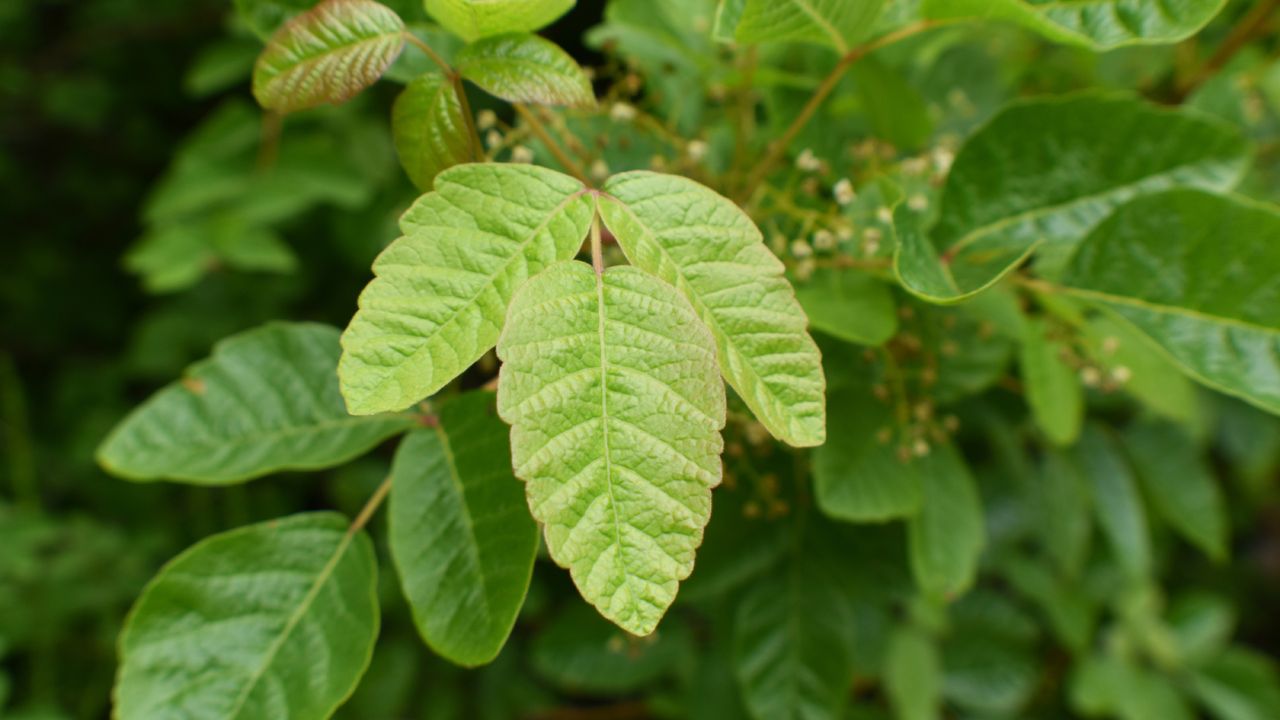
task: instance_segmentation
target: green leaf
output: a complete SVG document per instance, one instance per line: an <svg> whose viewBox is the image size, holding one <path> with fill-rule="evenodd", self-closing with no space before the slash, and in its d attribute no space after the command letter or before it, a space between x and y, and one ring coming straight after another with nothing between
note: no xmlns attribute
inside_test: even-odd
<svg viewBox="0 0 1280 720"><path fill-rule="evenodd" d="M937 647L931 639L918 629L900 626L891 636L887 650L885 674L885 691L898 720L936 720L941 714L942 667Z"/></svg>
<svg viewBox="0 0 1280 720"><path fill-rule="evenodd" d="M423 196L400 219L403 234L373 262L374 279L361 294L358 310L342 337L343 354L338 371L347 408L356 415L406 408L440 389L496 344L511 296L525 280L557 261L573 258L581 246L593 213L593 199L579 181L545 168L524 165L470 164L447 169L435 178L436 191Z"/></svg>
<svg viewBox="0 0 1280 720"><path fill-rule="evenodd" d="M1040 659L1036 655L1034 642L1038 632L1038 626L1003 595L975 590L950 607L948 635L942 643L943 695L951 702L981 717L1018 717L1027 715L1021 709L1035 692L1040 678Z"/></svg>
<svg viewBox="0 0 1280 720"><path fill-rule="evenodd" d="M985 290L1038 250L1037 270L1052 276L1083 237L1119 204L1137 196L1183 185L1223 191L1237 184L1247 165L1248 145L1231 127L1191 112L1163 109L1123 95L1088 93L1013 103L972 136L958 154L943 191L940 216L930 239L923 230L923 216L901 205L895 215L899 244L894 263L899 279L908 290L931 302L954 302Z"/></svg>
<svg viewBox="0 0 1280 720"><path fill-rule="evenodd" d="M1159 345L1121 318L1100 314L1090 319L1084 329L1084 339L1091 356L1113 377L1118 371L1128 378L1122 388L1160 416L1179 422L1190 423L1197 413L1198 405L1195 386L1169 358Z"/></svg>
<svg viewBox="0 0 1280 720"><path fill-rule="evenodd" d="M902 432L889 404L874 397L865 382L853 387L841 387L829 395L830 416L828 442L814 450L813 467L817 505L824 513L833 518L853 522L875 522L914 516L921 508L922 463L914 458L902 459L899 454L902 443Z"/></svg>
<svg viewBox="0 0 1280 720"><path fill-rule="evenodd" d="M479 40L464 47L455 57L455 66L462 76L494 96L513 103L590 107L595 105L594 91L586 74L570 55L550 41L534 35L522 34L505 34Z"/></svg>
<svg viewBox="0 0 1280 720"><path fill-rule="evenodd" d="M1087 557L1092 529L1092 511L1089 483L1075 457L1060 451L1049 449L1045 453L1035 488L1037 505L1036 526L1045 550L1064 576L1073 577L1079 573Z"/></svg>
<svg viewBox="0 0 1280 720"><path fill-rule="evenodd" d="M1225 596L1196 592L1176 598L1170 607L1167 619L1169 629L1176 643L1178 659L1192 666L1201 666L1215 658L1225 649L1235 630L1237 612L1232 602Z"/></svg>
<svg viewBox="0 0 1280 720"><path fill-rule="evenodd" d="M712 30L712 37L718 42L730 42L734 40L737 27L741 20L746 4L746 0L718 0L716 7Z"/></svg>
<svg viewBox="0 0 1280 720"><path fill-rule="evenodd" d="M569 570L582 595L606 617L635 635L651 634L675 596L678 582L688 576L711 509L711 489L721 481L721 430L725 420L724 387L716 372L714 342L685 300L663 282L635 268L614 267L598 277L589 266L576 261L557 264L528 282L514 298L497 351L503 363L499 382L498 411L512 427L512 454L517 476L525 480L532 515L543 524L550 556Z"/></svg>
<svg viewBox="0 0 1280 720"><path fill-rule="evenodd" d="M158 717L241 718L289 717L303 720L327 718L350 695L369 663L378 630L377 559L367 534L348 532L346 519L334 513L311 513L256 524L207 538L168 563L146 588L130 614L120 640L121 664L115 689L116 715L123 720L151 720Z"/></svg>
<svg viewBox="0 0 1280 720"><path fill-rule="evenodd" d="M783 264L768 250L758 229L735 204L705 187L685 178L648 172L631 172L613 176L606 182L599 206L601 215L631 262L667 281L687 297L715 339L722 373L755 415L774 436L796 447L820 446L825 440L825 383L819 350L806 330L806 317L783 273Z"/></svg>
<svg viewBox="0 0 1280 720"><path fill-rule="evenodd" d="M693 651L690 635L683 624L668 621L650 638L638 639L626 634L581 603L572 603L559 612L535 638L531 649L530 662L536 672L559 687L576 694L611 695L633 692L675 671Z"/></svg>
<svg viewBox="0 0 1280 720"><path fill-rule="evenodd" d="M1048 338L1048 324L1043 319L1029 319L1025 322L1020 357L1020 366L1026 399L1031 409L1033 419L1051 442L1060 446L1071 445L1079 435L1084 418L1084 401L1083 390L1075 372L1062 356L1067 347L1061 342Z"/></svg>
<svg viewBox="0 0 1280 720"><path fill-rule="evenodd" d="M435 427L410 433L398 448L392 468L393 487L390 498L390 549L419 631L431 648L454 663L471 667L492 661L504 645L526 596L538 544L537 528L529 516L521 486L512 474L506 427L494 413L491 393L469 393L440 405Z"/></svg>
<svg viewBox="0 0 1280 720"><path fill-rule="evenodd" d="M1191 690L1216 720L1268 720L1280 716L1280 676L1272 660L1260 654L1238 647L1232 647L1196 671L1192 677Z"/></svg>
<svg viewBox="0 0 1280 720"><path fill-rule="evenodd" d="M1125 431L1123 438L1137 474L1146 489L1146 494L1158 513L1178 532L1212 558L1219 561L1226 560L1229 529L1225 498L1200 448L1182 427L1165 422L1142 422Z"/></svg>
<svg viewBox="0 0 1280 720"><path fill-rule="evenodd" d="M264 41L269 39L285 21L315 5L315 0L233 0L237 15L252 32Z"/></svg>
<svg viewBox="0 0 1280 720"><path fill-rule="evenodd" d="M425 0L426 11L444 27L469 43L485 37L513 32L535 32L554 21L574 6L576 0Z"/></svg>
<svg viewBox="0 0 1280 720"><path fill-rule="evenodd" d="M453 166L467 162L473 155L469 133L460 103L450 81L439 73L431 72L413 79L396 99L392 112L392 135L401 164L412 181L420 190L429 191L437 174Z"/></svg>
<svg viewBox="0 0 1280 720"><path fill-rule="evenodd" d="M253 94L263 108L284 113L307 109L328 103L337 104L347 100L374 83L399 55L404 45L404 23L391 9L371 0L326 0L311 10L289 20L271 38L255 66L253 78Z"/></svg>
<svg viewBox="0 0 1280 720"><path fill-rule="evenodd" d="M1188 374L1207 385L1243 399L1271 413L1280 414L1280 292L1276 291L1280 270L1280 212L1270 206L1191 190L1179 190L1137 199L1121 207L1089 235L1073 258L1062 281L1076 294L1124 318L1154 340Z"/></svg>
<svg viewBox="0 0 1280 720"><path fill-rule="evenodd" d="M1017 23L1054 41L1100 50L1129 45L1175 43L1193 35L1206 25L1225 5L1226 0L1187 0L1171 3L1160 0L1076 0L1069 2L1045 2L1041 0L924 0L923 8L926 16L935 19L973 18Z"/></svg>
<svg viewBox="0 0 1280 720"><path fill-rule="evenodd" d="M972 477L960 453L951 444L933 447L928 454L916 460L923 485L923 502L919 514L908 521L908 531L911 567L919 587L928 594L939 596L955 596L971 586L976 576L978 561L985 542L985 524L982 505Z"/></svg>
<svg viewBox="0 0 1280 720"><path fill-rule="evenodd" d="M1132 472L1115 441L1106 431L1089 424L1082 433L1077 449L1080 466L1092 483L1092 494L1098 522L1103 534L1107 539L1118 563L1132 581L1148 577L1151 569L1151 550L1145 511Z"/></svg>
<svg viewBox="0 0 1280 720"><path fill-rule="evenodd" d="M410 418L382 416L359 418L349 416L344 409L334 373L339 353L337 331L329 326L306 323L273 323L226 339L216 346L211 357L188 368L184 378L161 390L119 423L98 449L97 461L111 473L135 480L172 479L201 484L229 484L287 469L318 469L341 464L371 449L383 440L412 426Z"/></svg>
<svg viewBox="0 0 1280 720"><path fill-rule="evenodd" d="M881 280L866 273L850 270L819 268L812 276L810 280L796 288L796 295L810 322L812 328L848 342L871 346L883 345L897 333L898 325L897 309L889 286Z"/></svg>
<svg viewBox="0 0 1280 720"><path fill-rule="evenodd" d="M859 0L855 3L844 0L745 0L737 19L734 37L742 43L799 41L827 45L842 54L847 53L853 45L868 35L887 0ZM733 7L730 18L725 18L726 27L737 9Z"/></svg>

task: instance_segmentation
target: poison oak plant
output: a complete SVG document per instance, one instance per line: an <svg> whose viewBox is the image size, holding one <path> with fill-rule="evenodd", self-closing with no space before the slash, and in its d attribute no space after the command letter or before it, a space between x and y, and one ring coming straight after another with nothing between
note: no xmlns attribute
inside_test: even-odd
<svg viewBox="0 0 1280 720"><path fill-rule="evenodd" d="M541 544L608 625L575 605L535 635L531 663L554 684L589 694L633 693L668 674L680 675L684 695L648 702L663 717L840 718L851 701L904 718L1052 715L1062 710L1130 719L1191 717L1193 702L1224 720L1280 716L1280 685L1267 659L1230 641L1233 617L1221 600L1194 594L1167 607L1159 575L1183 539L1216 563L1230 558L1227 498L1208 459L1215 428L1280 413L1280 210L1234 192L1249 175L1252 145L1240 128L1207 113L1098 89L1016 99L952 127L968 137L927 148L941 119L885 58L940 52L956 39L1011 24L1081 54L1186 41L1220 13L1222 0L1039 3L1020 0L723 0L718 4L614 0L587 40L626 60L590 75L539 30L569 10L573 0L426 0L433 27L371 0L241 2L237 11L267 41L252 71L252 93L265 111L260 148L244 156L244 110L225 110L190 144L149 205L149 233L129 262L156 291L193 284L211 265L281 272L297 263L275 228L314 203L362 204L332 160L350 149L353 174L379 131L306 111L350 100L385 76L406 84L390 109L392 141L406 175L422 193L398 218L399 236L379 254L347 328L281 321L234 335L121 422L99 448L99 463L120 477L225 486L280 471L333 468L399 436L389 475L352 521L334 512L303 513L214 535L169 562L137 601L121 637L115 711L120 718L328 718L358 687L380 631L379 560L366 526L387 499L386 546L419 635L436 654L467 668L495 661L522 615ZM1071 660L1068 700L1055 692L1064 670L1036 659L1044 645L1065 647ZM1222 52L1251 41L1267 19L1248 13ZM1189 96L1217 70L1211 63L1171 92ZM208 168L224 168L225 185L209 188ZM696 643L698 667L675 670Z"/></svg>

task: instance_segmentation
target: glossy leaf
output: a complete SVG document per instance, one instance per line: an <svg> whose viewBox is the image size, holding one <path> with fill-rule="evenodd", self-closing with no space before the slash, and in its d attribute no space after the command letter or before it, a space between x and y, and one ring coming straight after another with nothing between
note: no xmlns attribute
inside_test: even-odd
<svg viewBox="0 0 1280 720"><path fill-rule="evenodd" d="M897 309L888 285L867 273L852 270L820 269L815 271L810 280L796 288L797 297L809 319L812 328L848 342L871 346L883 345L896 334L898 327Z"/></svg>
<svg viewBox="0 0 1280 720"><path fill-rule="evenodd" d="M600 201L600 214L631 262L669 282L687 298L715 338L721 371L755 415L774 436L795 447L820 446L825 440L825 383L819 350L806 330L806 317L783 273L783 264L765 247L761 234L749 218L731 201L687 178L644 172L629 172L609 178Z"/></svg>
<svg viewBox="0 0 1280 720"><path fill-rule="evenodd" d="M1042 320L1030 319L1026 322L1020 356L1020 365L1026 399L1036 423L1050 441L1058 445L1071 445L1079 435L1084 418L1084 403L1083 390L1075 372L1063 357L1064 345L1047 337L1047 324Z"/></svg>
<svg viewBox="0 0 1280 720"><path fill-rule="evenodd" d="M924 218L902 205L894 216L899 245L894 264L905 288L931 302L953 302L983 291L1037 251L1037 269L1052 276L1081 239L1117 206L1134 197L1182 185L1223 191L1237 184L1247 164L1247 145L1235 130L1198 114L1159 108L1125 96L1091 93L1019 102L1006 108L966 142L957 156L944 188L939 219L929 238L923 230Z"/></svg>
<svg viewBox="0 0 1280 720"><path fill-rule="evenodd" d="M830 517L853 522L883 521L916 515L921 506L922 462L910 455L904 460L900 455L902 445L901 430L889 404L874 397L864 382L855 387L841 388L832 392L829 398L828 442L814 450L813 465L816 500L820 509Z"/></svg>
<svg viewBox="0 0 1280 720"><path fill-rule="evenodd" d="M594 106L595 100L590 81L580 66L563 50L553 43L538 36L525 34L505 34L479 40L465 47L456 54L455 65L461 75L490 94L513 103L584 107Z"/></svg>
<svg viewBox="0 0 1280 720"><path fill-rule="evenodd" d="M425 0L426 11L444 27L468 42L472 42L481 38L512 32L534 32L549 24L565 13L575 5L575 0Z"/></svg>
<svg viewBox="0 0 1280 720"><path fill-rule="evenodd" d="M115 694L117 716L123 720L152 720L163 716L206 719L287 717L302 720L324 720L350 695L369 663L378 629L377 563L372 544L365 532L348 533L346 519L334 513L312 513L274 520L212 536L177 556L151 581L132 610L120 639L121 661Z"/></svg>
<svg viewBox="0 0 1280 720"><path fill-rule="evenodd" d="M1118 317L1101 314L1089 319L1084 331L1084 339L1089 352L1110 376L1120 371L1129 378L1122 385L1123 389L1157 414L1175 421L1191 422L1198 408L1195 386L1159 346L1130 323Z"/></svg>
<svg viewBox="0 0 1280 720"><path fill-rule="evenodd" d="M356 415L403 409L438 391L496 344L511 296L526 279L557 261L573 257L579 249L592 217L593 201L579 181L545 168L521 165L475 164L452 167L435 178L436 191L420 197L400 220L403 234L373 262L374 279L360 295L358 310L342 337L343 354L338 371L348 409Z"/></svg>
<svg viewBox="0 0 1280 720"><path fill-rule="evenodd" d="M1128 429L1123 438L1137 475L1146 489L1146 496L1159 514L1176 530L1212 558L1220 561L1226 558L1229 529L1225 498L1201 450L1184 429L1170 423L1145 422Z"/></svg>
<svg viewBox="0 0 1280 720"><path fill-rule="evenodd" d="M868 35L887 0L860 0L854 3L843 0L746 0L737 17L734 36L741 43L798 41L828 45L841 54L848 52L854 44Z"/></svg>
<svg viewBox="0 0 1280 720"><path fill-rule="evenodd" d="M392 111L392 134L401 165L417 187L425 191L430 191L437 174L450 167L467 162L472 156L473 151L462 109L451 82L440 74L432 72L416 77L396 99Z"/></svg>
<svg viewBox="0 0 1280 720"><path fill-rule="evenodd" d="M982 507L974 481L960 453L949 444L933 447L927 455L916 460L923 485L923 501L919 514L908 521L908 528L911 568L919 587L928 594L942 596L955 595L967 589L975 579L979 558L985 542L985 522Z"/></svg>
<svg viewBox="0 0 1280 720"><path fill-rule="evenodd" d="M973 18L1017 23L1054 41L1101 50L1129 45L1175 43L1196 33L1223 8L1226 0L1182 0L1178 2L1159 0L1080 0L1069 2L1044 2L1040 0L922 0L925 16L937 19Z"/></svg>
<svg viewBox="0 0 1280 720"><path fill-rule="evenodd" d="M1062 280L1074 293L1124 318L1154 340L1183 369L1198 380L1270 412L1280 414L1280 212L1269 206L1192 190L1179 190L1134 200L1120 208L1083 241Z"/></svg>
<svg viewBox="0 0 1280 720"><path fill-rule="evenodd" d="M393 416L351 417L344 410L334 373L339 353L337 330L324 325L304 323L273 323L226 339L216 346L211 357L190 367L183 378L158 392L121 422L98 448L97 459L108 472L135 480L173 479L200 484L229 484L287 469L317 469L341 464L371 449L383 440L412 426L410 418Z"/></svg>
<svg viewBox="0 0 1280 720"><path fill-rule="evenodd" d="M942 672L941 661L936 645L920 629L902 627L897 629L891 637L887 652L885 674L885 690L896 717L902 720L935 720L940 717L941 707Z"/></svg>
<svg viewBox="0 0 1280 720"><path fill-rule="evenodd" d="M502 360L498 401L501 417L512 425L511 446L516 475L525 480L531 511L544 526L548 550L555 561L568 568L583 597L617 625L637 636L651 633L675 597L678 582L688 576L711 509L711 489L721 481L721 430L725 420L725 391L716 371L713 340L686 301L666 284L636 268L614 266L598 277L590 266L576 261L557 264L528 282L514 298L497 352Z"/></svg>
<svg viewBox="0 0 1280 720"><path fill-rule="evenodd" d="M1080 465L1092 485L1093 504L1099 525L1111 548L1118 563L1131 580L1143 579L1151 572L1151 550L1145 510L1133 475L1115 440L1103 430L1095 426L1087 426L1081 436L1077 451Z"/></svg>
<svg viewBox="0 0 1280 720"><path fill-rule="evenodd" d="M399 55L404 45L404 24L392 10L372 0L326 0L311 10L289 20L273 35L256 64L253 79L253 95L264 108L281 112L299 111L328 103L338 104L347 100L374 83Z"/></svg>
<svg viewBox="0 0 1280 720"><path fill-rule="evenodd" d="M526 596L538 544L537 527L530 518L521 485L512 474L506 426L497 418L490 393L469 393L440 405L435 426L415 431L403 439L392 467L393 486L390 498L390 549L421 636L435 651L457 664L473 666L493 661L505 643Z"/></svg>

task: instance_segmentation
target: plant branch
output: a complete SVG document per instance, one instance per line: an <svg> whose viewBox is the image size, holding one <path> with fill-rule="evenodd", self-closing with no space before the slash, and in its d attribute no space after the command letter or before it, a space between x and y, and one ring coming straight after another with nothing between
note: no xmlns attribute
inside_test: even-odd
<svg viewBox="0 0 1280 720"><path fill-rule="evenodd" d="M591 252L593 268L598 276L602 276L605 268L604 263L599 213L593 216L593 217L590 233L591 239Z"/></svg>
<svg viewBox="0 0 1280 720"><path fill-rule="evenodd" d="M534 112L521 103L514 103L514 107L536 136L541 140L558 162L572 174L585 184L590 184L588 177L581 167L573 160L550 134Z"/></svg>
<svg viewBox="0 0 1280 720"><path fill-rule="evenodd" d="M800 131L805 127L822 104L835 88L848 70L866 55L936 26L937 22L926 20L914 23L853 49L844 55L821 83L804 107L779 140L774 142L764 160L758 165L745 184L739 199L750 198L781 158Z"/></svg>
<svg viewBox="0 0 1280 720"><path fill-rule="evenodd" d="M406 40L422 51L447 75L451 76L456 74L453 68L427 44L411 32L406 31L402 34Z"/></svg>
<svg viewBox="0 0 1280 720"><path fill-rule="evenodd" d="M374 492L346 531L348 535L354 535L366 526L387 496L392 486L392 477L388 476Z"/></svg>
<svg viewBox="0 0 1280 720"><path fill-rule="evenodd" d="M1198 72L1177 88L1175 100L1180 103L1227 65L1248 43L1264 32L1267 23L1273 14L1280 9L1280 0L1262 0L1249 11L1232 29L1223 43Z"/></svg>
<svg viewBox="0 0 1280 720"><path fill-rule="evenodd" d="M407 41L425 53L441 70L451 83L455 95L459 103L468 133L468 140L470 147L470 154L473 161L480 161L484 160L483 147L475 123L474 118L461 76L456 70L427 44L411 32L406 31L403 35Z"/></svg>

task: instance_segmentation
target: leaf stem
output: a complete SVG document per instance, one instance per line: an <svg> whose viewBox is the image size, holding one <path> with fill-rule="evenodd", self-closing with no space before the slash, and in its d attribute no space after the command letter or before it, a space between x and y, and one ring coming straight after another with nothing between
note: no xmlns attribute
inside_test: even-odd
<svg viewBox="0 0 1280 720"><path fill-rule="evenodd" d="M533 132L543 143L559 163L573 175L585 184L590 185L590 181L581 167L573 160L550 134L534 112L521 103L514 103L513 106Z"/></svg>
<svg viewBox="0 0 1280 720"><path fill-rule="evenodd" d="M456 70L427 44L411 32L406 31L402 34L406 40L427 55L441 70L450 82L461 109L468 132L471 158L475 161L483 161L483 146L481 142L470 105L461 76Z"/></svg>
<svg viewBox="0 0 1280 720"><path fill-rule="evenodd" d="M1219 71L1252 40L1264 31L1267 22L1274 13L1280 9L1280 0L1263 0L1246 13L1232 29L1223 43L1198 72L1178 87L1175 98L1178 103L1183 101Z"/></svg>
<svg viewBox="0 0 1280 720"><path fill-rule="evenodd" d="M455 73L454 69L426 43L411 32L406 31L402 34L406 40L422 51L447 75L453 76Z"/></svg>
<svg viewBox="0 0 1280 720"><path fill-rule="evenodd" d="M591 238L591 246L592 264L597 276L602 276L605 268L603 257L602 241L599 214L597 213L593 218L590 232Z"/></svg>
<svg viewBox="0 0 1280 720"><path fill-rule="evenodd" d="M392 477L388 476L374 492L346 531L348 536L356 534L367 525L389 493L392 486Z"/></svg>
<svg viewBox="0 0 1280 720"><path fill-rule="evenodd" d="M758 164L744 186L740 199L744 200L750 198L781 158L790 144L811 119L821 105L836 87L850 67L870 53L934 27L939 23L935 21L925 20L910 24L851 50L842 56L837 64L822 82L780 139L774 142L764 160Z"/></svg>

